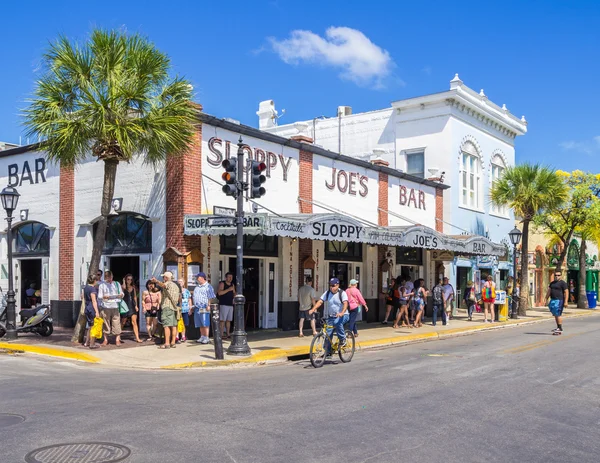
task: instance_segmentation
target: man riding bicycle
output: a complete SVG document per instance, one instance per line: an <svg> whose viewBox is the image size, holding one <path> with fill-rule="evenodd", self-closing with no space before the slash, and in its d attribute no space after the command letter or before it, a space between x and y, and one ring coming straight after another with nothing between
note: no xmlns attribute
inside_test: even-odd
<svg viewBox="0 0 600 463"><path fill-rule="evenodd" d="M338 278L331 278L330 283L330 289L324 293L309 311L310 315L317 311L321 305L325 304L324 314L328 327L327 334L330 339L335 328L341 347L345 345L346 341L344 326L349 320L349 316L347 312L348 306L348 298L345 292L340 290ZM331 355L331 346L327 337L324 345L327 355Z"/></svg>

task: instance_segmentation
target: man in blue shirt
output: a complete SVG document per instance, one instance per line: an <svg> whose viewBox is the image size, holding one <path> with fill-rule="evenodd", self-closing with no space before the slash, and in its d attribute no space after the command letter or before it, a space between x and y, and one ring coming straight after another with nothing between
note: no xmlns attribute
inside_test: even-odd
<svg viewBox="0 0 600 463"><path fill-rule="evenodd" d="M216 297L213 287L207 282L207 278L205 272L201 272L196 275L196 277L198 284L194 290L193 299L194 308L193 309L195 326L200 328L201 337L197 341L198 343L205 344L209 344L210 313L209 304L210 304L210 300Z"/></svg>
<svg viewBox="0 0 600 463"><path fill-rule="evenodd" d="M324 293L309 312L311 314L318 310L324 303L324 316L327 320L327 324L334 327L327 329L327 335L331 338L334 330L335 330L341 346L345 346L346 340L344 325L349 321L349 316L347 312L348 306L348 298L345 292L340 290L338 278L331 278L330 283L330 289ZM330 344L327 338L324 346L327 353L330 354Z"/></svg>

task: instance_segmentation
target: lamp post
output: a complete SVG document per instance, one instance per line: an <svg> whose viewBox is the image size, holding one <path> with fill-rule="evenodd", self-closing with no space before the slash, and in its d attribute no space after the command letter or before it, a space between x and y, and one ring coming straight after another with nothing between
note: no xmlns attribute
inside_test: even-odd
<svg viewBox="0 0 600 463"><path fill-rule="evenodd" d="M517 309L516 291L517 285L517 261L516 257L517 251L517 247L522 237L522 233L519 229L515 227L509 234L510 239L513 246L513 284L512 295L511 318L514 319L518 318Z"/></svg>
<svg viewBox="0 0 600 463"><path fill-rule="evenodd" d="M6 309L7 319L5 340L17 340L15 304L15 294L13 286L12 242L12 232L11 228L13 211L17 208L18 200L20 195L14 187L6 186L0 194L2 205L6 212L8 225L7 232L8 280L7 304Z"/></svg>

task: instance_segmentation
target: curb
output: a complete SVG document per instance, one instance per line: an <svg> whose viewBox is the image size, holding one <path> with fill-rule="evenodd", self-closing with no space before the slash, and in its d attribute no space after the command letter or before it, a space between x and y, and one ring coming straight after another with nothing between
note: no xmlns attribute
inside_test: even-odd
<svg viewBox="0 0 600 463"><path fill-rule="evenodd" d="M21 353L23 352L30 353L58 358L62 358L90 363L99 363L100 359L89 354L76 352L69 350L51 347L12 343L6 342L0 342L0 348L10 351Z"/></svg>
<svg viewBox="0 0 600 463"><path fill-rule="evenodd" d="M473 334L484 331L490 331L507 328L538 323L553 319L548 317L542 317L532 320L512 320L491 324L480 324L470 327L450 329L439 333L428 333L397 336L361 342L357 341L357 351L375 348L380 348L431 341ZM163 366L159 369L170 370L190 369L194 368L229 366L239 364L248 364L263 365L270 361L286 361L291 357L308 355L310 346L299 346L288 349L274 349L258 353L244 359L229 359L214 361L201 361ZM565 315L562 318L577 318L596 315L600 312L593 312Z"/></svg>
<svg viewBox="0 0 600 463"><path fill-rule="evenodd" d="M431 341L473 334L484 331L490 331L543 322L553 319L548 317L542 317L532 320L525 320L521 319L491 324L480 324L468 327L450 329L442 332L402 335L366 341L357 341L356 346L358 351ZM265 365L269 363L279 363L288 361L292 357L309 355L310 345L305 345L284 349L278 348L261 351L248 357L206 361L198 361L154 367L143 367L139 369L152 370L180 370L197 368L220 367L238 365ZM4 342L0 342L0 348L17 353L28 353L110 366L99 358L92 355L59 348ZM586 313L566 314L562 318L578 318L599 315L600 311L591 311Z"/></svg>

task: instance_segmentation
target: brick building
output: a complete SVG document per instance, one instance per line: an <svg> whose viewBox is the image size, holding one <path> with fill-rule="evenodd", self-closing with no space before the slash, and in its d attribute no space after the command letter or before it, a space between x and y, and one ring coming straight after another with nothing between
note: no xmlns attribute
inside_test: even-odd
<svg viewBox="0 0 600 463"><path fill-rule="evenodd" d="M267 163L266 195L258 200L244 202L248 220L245 232L244 288L248 328L295 328L297 324L297 290L306 275L313 276L317 291L325 291L329 277L337 275L345 286L354 277L373 310L367 313L371 321L382 319L384 310L381 292L398 273L423 278L430 287L448 259L463 255L500 256L505 248L480 236L452 236L443 234L444 195L449 186L392 169L384 159L362 160L323 149L304 136L286 138L199 112L198 136L186 154L153 166L144 163L142 158L119 166L109 227L100 267L112 270L118 280L130 272L141 284L168 269L193 284L191 276L202 268L214 285L235 267L235 229L215 222L235 206L235 201L221 192L221 161L236 154L240 136L245 155ZM36 145L8 149L0 153L0 181L16 187L21 195L14 225L14 272L18 307L25 305L24 290L32 282L41 289L43 303L52 303L55 319L62 325L71 325L79 305L81 287L87 275L95 227L99 214L104 166L92 158L72 169L50 164ZM0 246L0 286L7 287L7 234L2 230Z"/></svg>

